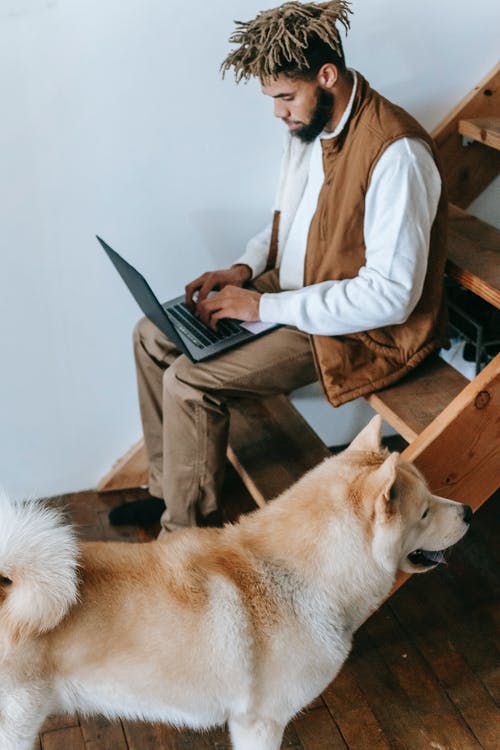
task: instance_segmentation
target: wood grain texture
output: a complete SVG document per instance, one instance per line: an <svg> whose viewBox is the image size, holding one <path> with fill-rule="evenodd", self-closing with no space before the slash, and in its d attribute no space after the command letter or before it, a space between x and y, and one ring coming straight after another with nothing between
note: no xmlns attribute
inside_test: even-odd
<svg viewBox="0 0 500 750"><path fill-rule="evenodd" d="M464 137L472 139L492 148L500 149L500 117L483 117L464 120L460 120L458 126L459 133Z"/></svg>
<svg viewBox="0 0 500 750"><path fill-rule="evenodd" d="M80 726L61 729L42 734L42 746L43 750L87 750L84 741Z"/></svg>
<svg viewBox="0 0 500 750"><path fill-rule="evenodd" d="M86 750L98 750L104 746L107 750L122 750L126 745L124 730L120 722L113 722L101 716L89 718L83 716L80 722L82 734L84 739Z"/></svg>
<svg viewBox="0 0 500 750"><path fill-rule="evenodd" d="M296 731L303 750L347 750L347 746L330 713L326 708L318 708L303 715L293 721L293 725Z"/></svg>
<svg viewBox="0 0 500 750"><path fill-rule="evenodd" d="M323 694L323 699L339 728L350 750L390 750L391 746L367 700L352 670L345 666L340 673Z"/></svg>
<svg viewBox="0 0 500 750"><path fill-rule="evenodd" d="M286 396L276 396L263 399L241 399L232 403L230 409L231 416L228 457L242 479L257 504L262 505L289 487L308 470L330 455L330 451L294 407Z"/></svg>
<svg viewBox="0 0 500 750"><path fill-rule="evenodd" d="M500 484L500 353L441 413L403 452L403 456L414 463L424 474L432 491L436 494L468 504L475 510L496 491Z"/></svg>
<svg viewBox="0 0 500 750"><path fill-rule="evenodd" d="M101 479L97 486L98 492L106 492L127 489L137 487L148 484L148 464L143 440L140 440L121 458L117 461L110 471Z"/></svg>
<svg viewBox="0 0 500 750"><path fill-rule="evenodd" d="M439 415L467 384L468 380L455 369L436 356L427 359L410 374L392 386L370 395L366 401L401 435L410 443Z"/></svg>
<svg viewBox="0 0 500 750"><path fill-rule="evenodd" d="M500 152L476 142L464 148L458 128L458 124L461 119L488 118L497 116L500 109L500 63L471 91L433 131L432 135L440 153L445 179L448 188L449 200L465 209L500 173Z"/></svg>
<svg viewBox="0 0 500 750"><path fill-rule="evenodd" d="M455 279L460 284L491 304L500 310L500 231L494 227L468 214L455 205L450 204L449 211L448 256L446 271L448 275Z"/></svg>

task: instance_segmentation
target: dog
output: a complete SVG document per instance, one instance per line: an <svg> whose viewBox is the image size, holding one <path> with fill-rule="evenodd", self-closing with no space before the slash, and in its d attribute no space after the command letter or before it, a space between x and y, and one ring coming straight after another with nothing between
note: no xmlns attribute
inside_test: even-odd
<svg viewBox="0 0 500 750"><path fill-rule="evenodd" d="M348 655L354 632L388 595L399 570L415 573L427 572L444 560L443 550L456 543L468 530L472 514L467 506L432 495L417 468L380 446L381 419L376 416L343 453L325 460L267 506L222 529L187 529L146 544L78 542L73 531L54 510L33 502L20 506L3 499L0 511L0 747L4 750L30 750L44 719L51 713L70 712L155 721L199 729L228 724L234 750L278 750L286 724L334 679Z"/></svg>

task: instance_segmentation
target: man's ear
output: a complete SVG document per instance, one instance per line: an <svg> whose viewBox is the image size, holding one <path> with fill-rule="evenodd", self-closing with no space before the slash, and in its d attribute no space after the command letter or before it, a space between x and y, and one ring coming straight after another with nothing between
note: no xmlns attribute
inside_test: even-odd
<svg viewBox="0 0 500 750"><path fill-rule="evenodd" d="M324 89L330 90L334 87L337 82L339 75L337 66L332 63L325 63L320 69L317 76L317 81L319 86Z"/></svg>
<svg viewBox="0 0 500 750"><path fill-rule="evenodd" d="M381 433L383 421L381 416L377 414L351 443L347 450L354 450L375 452L379 452L381 448Z"/></svg>

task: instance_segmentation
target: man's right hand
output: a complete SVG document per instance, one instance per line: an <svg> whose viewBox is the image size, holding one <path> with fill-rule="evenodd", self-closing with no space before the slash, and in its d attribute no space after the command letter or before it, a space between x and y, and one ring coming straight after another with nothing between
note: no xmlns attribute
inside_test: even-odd
<svg viewBox="0 0 500 750"><path fill-rule="evenodd" d="M244 264L237 264L228 269L218 270L205 273L193 281L185 287L186 304L193 309L195 309L196 303L204 301L211 291L217 290L218 291L229 285L241 287L251 278L252 274L250 267ZM195 303L194 296L196 291L198 293Z"/></svg>

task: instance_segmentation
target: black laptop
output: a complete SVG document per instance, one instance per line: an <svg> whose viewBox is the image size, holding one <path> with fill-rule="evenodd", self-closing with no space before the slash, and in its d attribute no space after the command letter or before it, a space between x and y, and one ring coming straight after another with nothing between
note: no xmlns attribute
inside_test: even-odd
<svg viewBox="0 0 500 750"><path fill-rule="evenodd" d="M278 324L241 322L231 319L223 319L218 322L217 331L213 330L200 321L186 304L184 294L165 303L160 303L149 285L142 275L97 235L98 240L143 312L165 335L177 348L195 362L204 361L225 351L248 342L277 328Z"/></svg>

